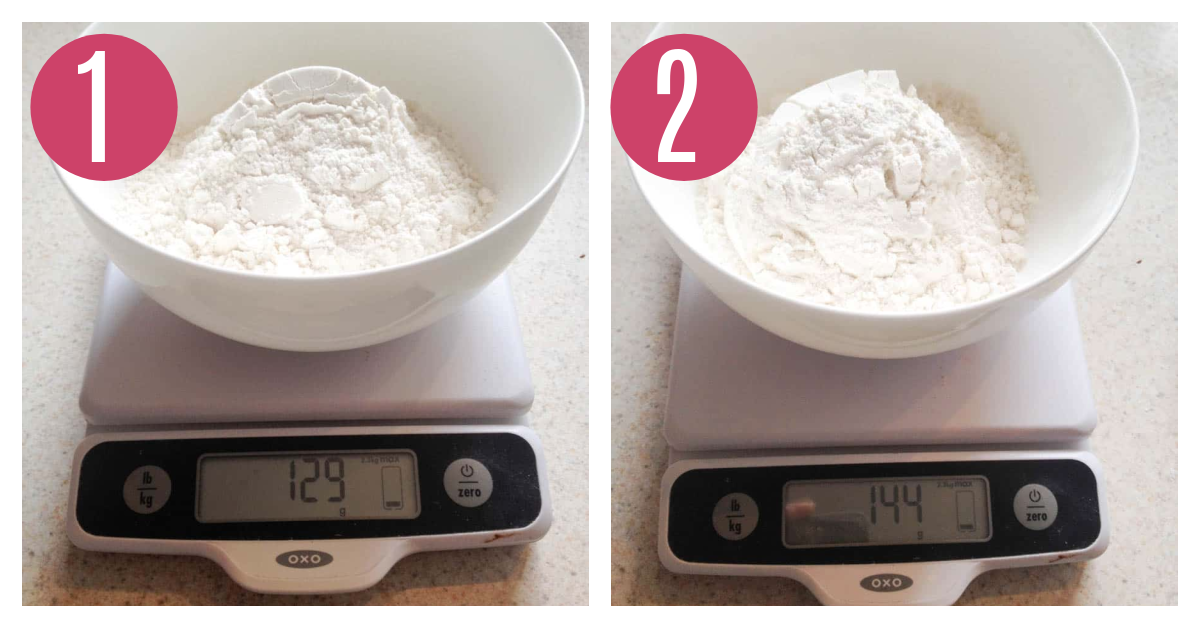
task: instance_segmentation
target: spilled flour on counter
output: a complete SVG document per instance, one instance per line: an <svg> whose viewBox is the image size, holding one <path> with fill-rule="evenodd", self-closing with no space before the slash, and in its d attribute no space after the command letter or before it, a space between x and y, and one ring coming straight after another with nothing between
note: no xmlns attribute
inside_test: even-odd
<svg viewBox="0 0 1200 628"><path fill-rule="evenodd" d="M147 169L129 179L115 218L134 237L179 256L220 267L273 274L309 275L367 270L415 260L446 250L480 233L496 198L475 180L467 165L436 126L415 120L404 101L348 72L332 68L309 68L283 73L247 91L236 103L194 133L174 137L163 155Z"/></svg>
<svg viewBox="0 0 1200 628"><path fill-rule="evenodd" d="M747 150L727 169L701 183L697 212L706 241L721 264L773 291L796 298L860 311L925 311L976 301L1014 288L1016 276L1024 262L1025 214L1037 198L1018 146L1007 135L987 133L973 104L955 93L936 89L918 94L871 79L861 95L839 95L808 106L798 119L780 123L761 118Z"/></svg>

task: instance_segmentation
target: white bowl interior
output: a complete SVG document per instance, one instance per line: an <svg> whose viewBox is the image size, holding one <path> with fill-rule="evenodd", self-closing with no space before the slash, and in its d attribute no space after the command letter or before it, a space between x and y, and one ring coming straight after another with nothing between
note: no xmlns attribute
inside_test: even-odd
<svg viewBox="0 0 1200 628"><path fill-rule="evenodd" d="M1100 237L1117 213L1134 170L1137 142L1136 114L1120 66L1095 29L1081 24L662 24L652 33L655 38L680 32L705 35L729 47L748 67L758 91L760 114L767 115L787 96L807 86L853 70L897 70L903 86L937 83L974 95L992 132L1006 131L1020 142L1040 198L1028 215L1027 262L1018 279L1018 288L1035 283L1083 252ZM676 182L656 177L634 165L635 176L645 195L669 227L690 247L711 260L695 215L694 200L697 184Z"/></svg>
<svg viewBox="0 0 1200 628"><path fill-rule="evenodd" d="M386 88L447 130L480 179L498 198L489 228L513 214L546 188L569 159L582 121L582 97L573 63L551 30L545 24L318 24L99 24L87 34L110 33L131 37L155 52L172 74L180 104L176 132L191 132L231 105L248 89L282 71L310 65L338 66ZM123 182L91 182L63 171L68 186L92 210L106 219L123 191Z"/></svg>

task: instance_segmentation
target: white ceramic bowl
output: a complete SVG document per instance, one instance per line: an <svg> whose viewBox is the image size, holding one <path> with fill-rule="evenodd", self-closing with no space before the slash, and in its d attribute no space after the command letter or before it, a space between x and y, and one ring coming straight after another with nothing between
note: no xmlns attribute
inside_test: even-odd
<svg viewBox="0 0 1200 628"><path fill-rule="evenodd" d="M903 86L940 83L977 96L989 128L1013 134L1022 148L1041 200L1028 214L1027 261L1015 290L977 303L925 313L866 313L816 304L777 295L723 269L711 257L696 218L694 197L698 184L660 179L630 162L636 182L656 214L672 248L711 291L745 318L788 340L831 353L866 358L904 358L943 352L976 342L1018 320L1065 283L1114 220L1128 192L1137 160L1138 126L1132 93L1117 59L1094 26L1080 24L665 24L656 26L649 39L680 33L702 34L725 45L740 57L754 78L761 114L768 115L788 95L825 79L859 69L898 71Z"/></svg>
<svg viewBox="0 0 1200 628"><path fill-rule="evenodd" d="M98 24L91 25L84 34L111 33L131 37L156 53L174 78L179 104L178 130L194 130L237 100L245 90L282 71L305 66L322 65L344 68L414 104L449 132L479 177L499 197L487 232L452 249L409 263L372 271L316 277L281 277L225 270L176 257L135 240L116 227L110 217L124 183L87 181L58 169L87 226L116 265L157 302L188 321L223 336L262 347L303 351L329 351L373 345L416 331L448 315L497 277L527 243L550 207L580 140L584 118L583 90L577 69L564 45L546 24Z"/></svg>

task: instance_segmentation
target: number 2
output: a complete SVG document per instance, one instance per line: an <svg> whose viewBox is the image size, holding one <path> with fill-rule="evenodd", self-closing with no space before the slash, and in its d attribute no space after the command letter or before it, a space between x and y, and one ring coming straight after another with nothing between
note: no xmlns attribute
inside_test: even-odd
<svg viewBox="0 0 1200 628"><path fill-rule="evenodd" d="M105 51L95 51L92 57L84 63L78 65L78 74L91 73L91 128L92 132L91 143L92 162L105 162Z"/></svg>
<svg viewBox="0 0 1200 628"><path fill-rule="evenodd" d="M674 49L668 51L661 57L658 69L657 92L660 96L670 94L671 88L671 67L675 61L680 61L684 71L684 76L682 96L666 127L659 146L658 159L659 163L674 162L695 162L695 152L673 152L673 145L676 135L694 100L697 87L697 73L694 58L684 49Z"/></svg>
<svg viewBox="0 0 1200 628"><path fill-rule="evenodd" d="M317 481L320 476L320 463L318 458L312 457L306 457L301 459L305 463L311 463L313 466L313 475L302 480L300 484L300 491L301 501L311 503L319 500L315 497L307 496L306 484Z"/></svg>

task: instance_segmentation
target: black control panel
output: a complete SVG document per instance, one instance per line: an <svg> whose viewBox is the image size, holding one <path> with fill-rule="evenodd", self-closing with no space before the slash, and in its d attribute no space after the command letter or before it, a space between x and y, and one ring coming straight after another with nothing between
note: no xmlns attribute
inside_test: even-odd
<svg viewBox="0 0 1200 628"><path fill-rule="evenodd" d="M543 508L535 452L524 438L508 432L489 433L301 436L109 441L97 444L84 454L79 474L74 516L83 532L102 537L198 540L309 540L339 538L378 538L463 533L524 528L534 522ZM202 455L326 452L409 451L415 456L420 506L415 518L300 521L250 521L203 523L197 519L198 466Z"/></svg>
<svg viewBox="0 0 1200 628"><path fill-rule="evenodd" d="M1101 520L1097 478L1089 466L1073 458L1038 460L957 461L695 469L682 473L670 487L667 541L671 552L682 561L711 564L763 564L808 565L898 563L976 559L1072 551L1089 547L1100 537ZM800 546L785 542L785 487L790 484L847 481L846 486L871 485L878 477L903 484L905 478L977 478L975 482L986 486L990 537L964 542L889 544L848 543L837 546ZM902 496L899 509L916 494Z"/></svg>

